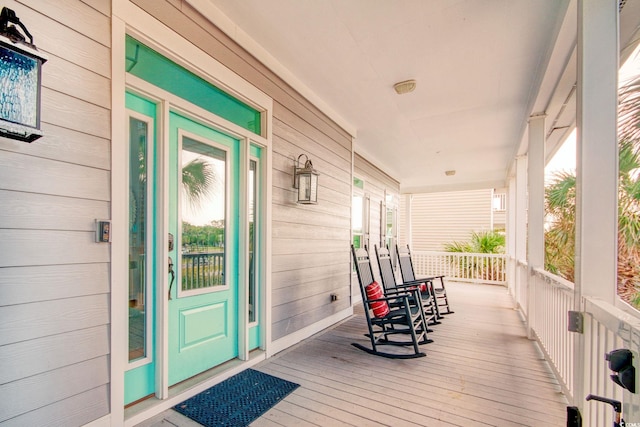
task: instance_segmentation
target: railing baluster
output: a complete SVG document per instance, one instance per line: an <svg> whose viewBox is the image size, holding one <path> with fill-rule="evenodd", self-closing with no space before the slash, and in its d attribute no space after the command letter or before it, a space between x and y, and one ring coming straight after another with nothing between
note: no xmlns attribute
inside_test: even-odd
<svg viewBox="0 0 640 427"><path fill-rule="evenodd" d="M191 253L182 255L181 281L182 285L182 291L210 288L224 284L224 252L216 252L214 253Z"/></svg>

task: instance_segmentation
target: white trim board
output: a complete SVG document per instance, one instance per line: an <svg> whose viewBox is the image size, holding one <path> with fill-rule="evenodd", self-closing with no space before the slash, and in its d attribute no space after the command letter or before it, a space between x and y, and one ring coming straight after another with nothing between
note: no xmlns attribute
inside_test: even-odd
<svg viewBox="0 0 640 427"><path fill-rule="evenodd" d="M111 413L98 424L104 423L132 425L164 410L192 395L264 359L265 353L246 362L242 362L227 371L228 365L221 368L216 377L199 384L175 397L164 380L167 376L167 343L162 337L166 336L166 305L158 315L157 328L164 333L158 335L157 350L159 354L156 376L156 383L161 401L155 402L153 408L142 409L125 420L124 401L124 373L127 367L126 354L126 308L121 302L126 300L125 290L127 265L123 257L112 255L127 253L127 229L116 225L127 223L128 219L125 200L120 197L121 189L127 186L125 168L128 163L127 136L124 131L126 113L124 97L127 84L138 89L144 88L157 95L159 88L151 90L146 84L125 73L125 35L131 35L168 58L213 83L218 87L261 112L263 117L263 137L254 134L216 116L216 127L247 139L265 149L264 165L266 173L265 201L270 201L272 176L272 124L273 100L266 94L160 22L128 0L112 0L112 120L111 124L112 140L112 220L114 224L112 249L111 280L111 392L110 396ZM271 288L270 266L271 262L270 241L265 243L265 267L267 271L264 285L266 313L263 326L265 350L269 348L271 331L269 307ZM265 235L270 236L271 208L270 203L265 204ZM157 128L164 130L158 136L167 135L168 117L163 116ZM211 115L189 106L188 111L204 118ZM169 95L162 103L174 101L176 106L185 105ZM163 298L165 292L159 292L157 298ZM163 114L167 114L169 108L162 108ZM167 215L162 220L165 228ZM160 287L166 289L166 282ZM166 209L164 200L161 205Z"/></svg>

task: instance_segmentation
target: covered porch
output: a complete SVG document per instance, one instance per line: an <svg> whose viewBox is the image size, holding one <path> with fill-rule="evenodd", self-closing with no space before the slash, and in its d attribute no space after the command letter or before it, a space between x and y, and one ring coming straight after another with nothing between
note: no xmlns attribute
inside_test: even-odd
<svg viewBox="0 0 640 427"><path fill-rule="evenodd" d="M640 352L640 314L616 295L618 240L618 70L640 42L640 0L353 1L175 0L66 0L58 6L15 0L9 3L36 33L39 47L51 57L42 77L44 138L32 145L1 137L0 191L2 294L0 423L8 425L133 426L190 425L165 410L250 366L302 385L254 425L565 425L565 406L577 406L587 426L611 425L612 407L584 400L588 393L622 401L626 423L640 425L640 398L612 382L605 355L615 349L630 349L637 369ZM404 195L499 189L506 193L506 254L490 262L502 276L492 284L446 272L455 313L436 326L424 359L394 362L358 351L351 343L364 340L365 325L349 254L349 246L409 244L420 257L411 235L417 226L399 218L413 208L398 201ZM189 268L173 270L183 257L184 219L177 190L183 182L180 143L193 148L197 132L211 158L225 158L224 217L209 218L225 226L226 282L221 288L177 295ZM577 131L575 284L544 272L544 165L574 127ZM145 46L194 82L185 94L177 81L159 82L134 74L144 69L138 54ZM295 177L303 154L321 174L313 191L318 204L299 203ZM231 104L222 111L197 104L200 84L248 107L251 117L239 123ZM144 358L131 350L140 322L132 322L133 283L144 285ZM223 324L200 316L185 329L184 313L200 315L203 306L227 307L225 335L202 327ZM179 357L186 346L199 350L193 372L178 372L189 363ZM112 221L110 243L95 233L101 217ZM146 184L144 210L131 190L131 183ZM132 256L144 254L144 275L130 272L143 265ZM420 275L440 274L426 261ZM141 135L126 130L132 123L140 125ZM223 353L214 338L227 338Z"/></svg>
<svg viewBox="0 0 640 427"><path fill-rule="evenodd" d="M446 286L456 313L447 316L430 336L435 342L422 346L428 357L409 360L390 360L366 354L351 346L352 342L365 343L366 324L360 308L354 316L257 365L254 369L300 384L299 388L252 424L256 426L312 426L372 425L471 426L481 425L504 426L565 426L567 400L544 355L535 342L528 339L525 325L505 286L457 282L448 282ZM145 427L168 425L191 426L193 422L172 411L167 412L140 425Z"/></svg>

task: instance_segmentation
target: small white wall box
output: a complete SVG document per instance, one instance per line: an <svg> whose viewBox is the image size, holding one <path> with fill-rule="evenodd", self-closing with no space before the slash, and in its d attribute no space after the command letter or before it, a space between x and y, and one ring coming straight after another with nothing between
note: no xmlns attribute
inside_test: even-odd
<svg viewBox="0 0 640 427"><path fill-rule="evenodd" d="M106 243L111 242L111 220L102 220L96 219L96 243Z"/></svg>

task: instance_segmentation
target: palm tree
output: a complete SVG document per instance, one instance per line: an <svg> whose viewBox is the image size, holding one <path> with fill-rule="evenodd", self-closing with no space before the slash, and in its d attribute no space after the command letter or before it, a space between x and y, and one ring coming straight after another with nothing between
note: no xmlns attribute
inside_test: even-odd
<svg viewBox="0 0 640 427"><path fill-rule="evenodd" d="M637 152L639 147L637 143L640 139L640 75L632 78L628 81L620 88L619 93L618 125L619 129L619 136L622 141L632 141L636 143L635 149Z"/></svg>
<svg viewBox="0 0 640 427"><path fill-rule="evenodd" d="M634 303L635 307L640 307L640 133L640 75L636 75L623 84L619 91L618 129L619 135L618 235L618 293L624 300ZM551 184L546 187L546 213L550 225L545 234L546 255L545 260L546 269L571 281L574 281L575 211L575 173L565 173L556 174Z"/></svg>
<svg viewBox="0 0 640 427"><path fill-rule="evenodd" d="M549 226L545 234L545 269L570 281L574 282L575 222L575 214L576 178L574 172L559 172L554 175L552 182L545 189L545 210Z"/></svg>
<svg viewBox="0 0 640 427"><path fill-rule="evenodd" d="M619 152L618 219L618 294L626 301L631 302L635 299L640 303L640 246L640 158L639 143L625 141L620 144ZM557 174L545 190L546 196L545 204L548 226L545 236L545 268L549 271L574 282L575 217L576 177L573 172L562 172Z"/></svg>
<svg viewBox="0 0 640 427"><path fill-rule="evenodd" d="M445 252L475 254L489 254L504 253L505 245L505 235L500 232L492 230L493 231L472 232L469 240L464 242L456 241L444 245ZM475 271L481 279L493 280L501 273L499 265L492 258L464 257L451 257L450 263L458 263L457 267L463 275L463 277L472 277Z"/></svg>
<svg viewBox="0 0 640 427"><path fill-rule="evenodd" d="M211 166L205 158L197 157L182 167L182 181L184 192L191 207L195 210L201 206L205 198L213 191L216 180L215 170Z"/></svg>
<svg viewBox="0 0 640 427"><path fill-rule="evenodd" d="M470 240L462 242L456 241L444 245L445 251L450 252L477 253L504 253L505 239L504 234L497 231L485 231L481 232L472 232L471 235Z"/></svg>

